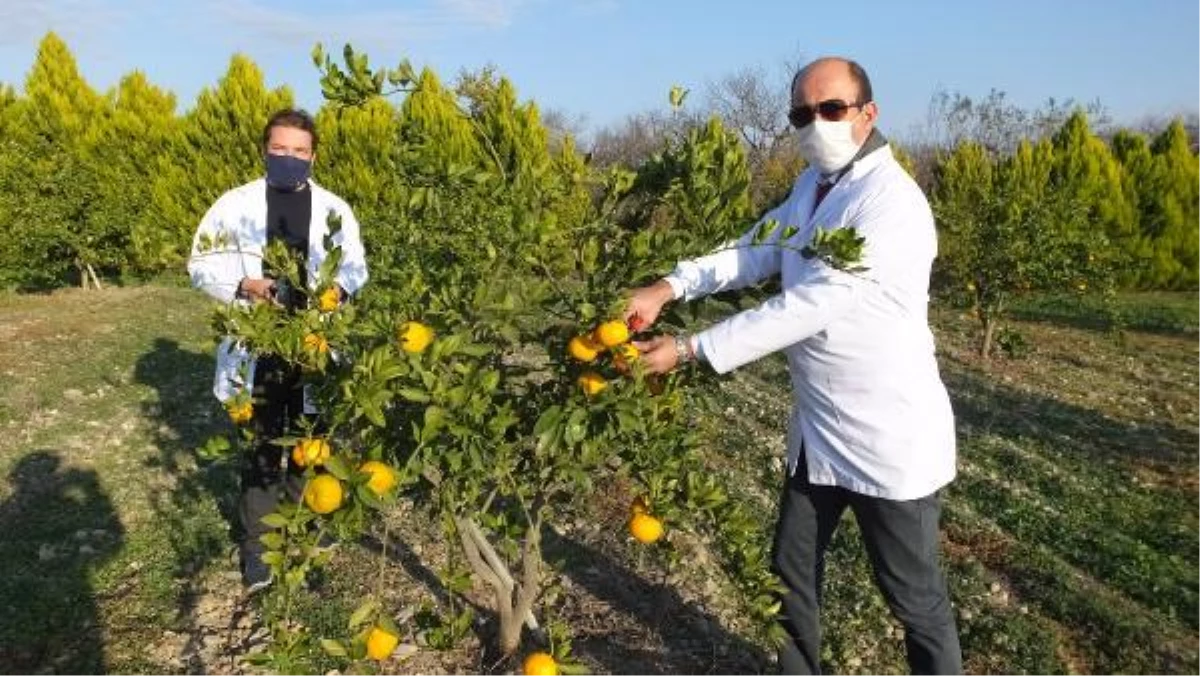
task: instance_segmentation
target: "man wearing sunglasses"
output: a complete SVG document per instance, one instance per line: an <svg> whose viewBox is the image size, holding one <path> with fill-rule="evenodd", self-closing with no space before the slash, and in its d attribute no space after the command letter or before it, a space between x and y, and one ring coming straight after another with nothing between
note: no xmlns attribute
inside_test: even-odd
<svg viewBox="0 0 1200 676"><path fill-rule="evenodd" d="M908 660L913 673L962 673L961 649L939 554L939 492L956 474L955 428L949 398L940 377L927 317L929 275L936 250L934 223L926 196L895 160L885 137L874 127L879 114L867 75L858 64L842 58L823 58L804 66L793 79L790 120L797 129L800 151L808 164L787 199L738 240L700 258L682 262L665 279L630 292L625 318L635 326L650 327L666 303L748 286L779 275L781 293L692 336L660 336L636 342L648 372L665 372L694 359L723 373L780 350L786 355L793 385L793 408L788 427L788 462L773 555L773 566L786 586L782 622L791 639L779 652L783 673L817 673L820 669L820 609L824 554L846 509L855 514L879 589L904 627ZM802 253L817 229L852 229L865 240L861 259L853 266ZM768 219L780 224L765 241L756 232Z"/></svg>

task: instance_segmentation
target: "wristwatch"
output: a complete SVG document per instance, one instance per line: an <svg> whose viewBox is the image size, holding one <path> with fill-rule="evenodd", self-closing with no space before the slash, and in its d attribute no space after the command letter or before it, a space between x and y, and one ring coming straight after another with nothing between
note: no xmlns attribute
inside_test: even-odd
<svg viewBox="0 0 1200 676"><path fill-rule="evenodd" d="M690 345L690 339L686 336L677 334L674 338L674 342L677 359L677 363L681 364L689 362L696 359Z"/></svg>

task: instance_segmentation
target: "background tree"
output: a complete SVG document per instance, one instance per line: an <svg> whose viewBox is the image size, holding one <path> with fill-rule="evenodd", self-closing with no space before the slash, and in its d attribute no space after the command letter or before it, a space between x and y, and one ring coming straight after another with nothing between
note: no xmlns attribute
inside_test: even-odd
<svg viewBox="0 0 1200 676"><path fill-rule="evenodd" d="M944 288L952 289L971 300L982 328L980 355L989 358L999 324L1015 297L1034 291L1103 288L1108 285L1113 265L1104 231L1092 226L1087 207L1072 194L1049 189L1049 178L1055 167L1054 147L1047 141L1021 143L1012 157L998 158L980 144L965 142L941 164L932 203L941 233L937 274Z"/></svg>
<svg viewBox="0 0 1200 676"><path fill-rule="evenodd" d="M1137 247L1138 225L1133 196L1123 175L1123 169L1103 140L1091 132L1085 111L1076 110L1052 138L1054 149L1054 165L1049 177L1051 192L1064 200L1073 202L1083 209L1089 222L1106 234L1114 249L1113 254L1131 261ZM1133 284L1137 275L1127 266L1121 266L1126 270L1122 285Z"/></svg>
<svg viewBox="0 0 1200 676"><path fill-rule="evenodd" d="M25 85L24 98L5 105L6 130L0 166L0 228L7 234L0 246L0 273L5 284L44 288L74 281L98 283L96 268L113 263L113 240L103 227L96 227L91 207L99 186L93 162L95 145L104 122L104 101L84 80L66 44L51 32L43 38Z"/></svg>
<svg viewBox="0 0 1200 676"><path fill-rule="evenodd" d="M1157 272L1159 258L1169 258L1173 263L1171 272L1149 280L1147 286L1156 287L1197 289L1198 247L1198 223L1200 219L1200 171L1196 154L1192 147L1183 121L1178 119L1153 140L1152 148L1159 177L1160 192L1153 196L1149 211L1142 212L1142 234L1153 240Z"/></svg>
<svg viewBox="0 0 1200 676"><path fill-rule="evenodd" d="M173 145L180 130L180 123L175 114L175 96L152 85L139 70L123 77L117 86L106 97L109 110L104 127L100 130L93 152L92 164L96 170L97 188L93 206L93 234L101 236L106 232L111 241L108 250L113 258L105 267L118 269L124 274L135 273L135 260L129 255L133 242L133 234L140 226L155 225L146 221L148 214L152 213L151 168L170 161L165 150Z"/></svg>
<svg viewBox="0 0 1200 676"><path fill-rule="evenodd" d="M796 66L787 63L777 77L770 77L762 67L746 67L707 84L704 111L719 117L724 125L737 134L743 145L751 175L751 200L757 213L770 208L787 196L803 164L797 149L796 136L787 119L791 101L790 85Z"/></svg>
<svg viewBox="0 0 1200 676"><path fill-rule="evenodd" d="M271 113L293 105L293 95L288 87L269 90L259 67L246 56L238 54L231 58L228 70L215 87L202 90L193 109L183 118L179 132L155 166L152 178L150 216L140 222L134 237L139 266L148 270L179 268L186 258L196 226L206 211L223 192L263 175L262 130Z"/></svg>

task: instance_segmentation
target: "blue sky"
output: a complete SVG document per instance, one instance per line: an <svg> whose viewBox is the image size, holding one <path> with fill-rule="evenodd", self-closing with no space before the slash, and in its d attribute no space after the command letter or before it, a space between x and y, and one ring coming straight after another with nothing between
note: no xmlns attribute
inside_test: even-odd
<svg viewBox="0 0 1200 676"><path fill-rule="evenodd" d="M1013 103L1032 109L1050 98L1102 102L1119 123L1196 110L1200 105L1200 4L1193 0L1012 0L805 2L801 0L723 1L627 0L0 0L0 81L21 86L33 60L37 42L50 29L66 40L92 86L105 90L134 68L144 71L154 83L176 94L180 111L189 108L202 88L215 85L235 50L249 55L264 70L269 86L290 85L301 105L315 109L322 102L309 51L318 40L338 50L347 41L371 55L372 63L394 65L402 56L451 80L461 69L494 64L514 82L521 97L584 119L591 128L616 122L630 113L665 107L669 86L679 83L699 94L711 82L745 67L760 67L774 79L784 78L785 66L828 54L847 55L860 61L872 76L883 129L901 133L924 120L931 96L940 89L980 97L997 88Z"/></svg>

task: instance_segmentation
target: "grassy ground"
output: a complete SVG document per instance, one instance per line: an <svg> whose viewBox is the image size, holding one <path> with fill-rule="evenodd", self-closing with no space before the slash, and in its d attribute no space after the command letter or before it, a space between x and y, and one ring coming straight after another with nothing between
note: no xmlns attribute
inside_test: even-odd
<svg viewBox="0 0 1200 676"><path fill-rule="evenodd" d="M1197 306L1194 294L1128 298L1121 333L1109 330L1109 316L1092 303L1045 298L1019 308L1011 325L1029 348L1024 358L981 361L974 353L976 326L955 310L933 316L943 367L959 421L960 476L945 492L944 539L967 667L970 672L1198 672ZM5 552L0 567L0 672L244 672L239 659L261 641L254 605L241 595L228 534L235 477L229 466L198 464L192 450L207 437L230 428L212 399L207 301L187 288L139 287L87 293L75 290L40 296L0 295L0 523ZM639 560L622 536L623 496L596 495L545 541L549 556L573 563L554 604L556 616L573 627L576 654L596 672L744 672L771 669L769 654L730 603L723 578L694 542L688 566L669 575L652 559ZM704 418L714 438L710 462L741 498L760 508L762 537L769 538L781 479L782 425L787 409L786 377L779 360L766 360L722 381L713 414ZM365 589L383 584L391 606L412 611L452 603L434 573L448 563L441 539L415 507L404 504L387 518L403 539L392 542L381 573L376 539L343 548L323 590L306 600L311 625L334 631ZM874 589L853 521L847 517L830 553L825 612L827 666L839 672L904 672L901 630ZM484 610L454 650L425 649L390 670L437 672L491 671L478 639L492 631Z"/></svg>

